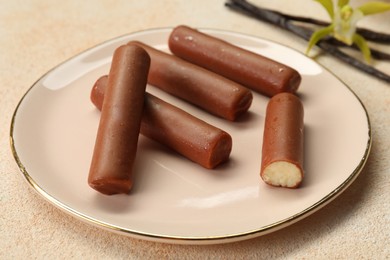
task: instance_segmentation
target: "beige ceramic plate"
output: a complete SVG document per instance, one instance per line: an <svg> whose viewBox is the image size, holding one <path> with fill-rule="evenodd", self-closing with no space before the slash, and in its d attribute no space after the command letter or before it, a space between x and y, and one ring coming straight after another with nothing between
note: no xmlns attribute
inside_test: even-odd
<svg viewBox="0 0 390 260"><path fill-rule="evenodd" d="M11 128L11 145L16 160L26 180L38 193L55 205L74 216L103 228L138 238L164 242L197 244L230 242L263 235L285 227L316 211L332 200L353 182L366 162L371 144L369 120L365 109L352 91L330 73L302 54L273 42L237 33L213 30L203 30L211 34L294 67L302 74L303 80L299 92L304 104L305 114L305 179L301 188L294 190L275 188L265 185L259 178L264 113L268 99L256 93L248 115L238 122L230 122L211 116L148 85L148 91L227 131L232 135L234 143L230 162L215 170L207 170L141 136L135 169L136 175L134 187L130 195L104 196L91 189L86 182L100 114L89 101L90 88L99 76L108 72L113 49L131 40L138 40L167 51L167 40L171 29L157 29L135 33L111 40L84 52L53 69L37 81L22 98L13 116Z"/></svg>

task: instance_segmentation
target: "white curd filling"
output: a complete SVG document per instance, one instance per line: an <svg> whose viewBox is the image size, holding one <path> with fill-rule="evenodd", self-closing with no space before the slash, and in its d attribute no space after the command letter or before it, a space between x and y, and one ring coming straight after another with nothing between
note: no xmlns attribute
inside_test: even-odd
<svg viewBox="0 0 390 260"><path fill-rule="evenodd" d="M283 161L279 161L269 164L264 170L262 176L263 180L267 183L275 186L290 187L296 187L302 180L302 174L300 169L294 164L289 162Z"/></svg>

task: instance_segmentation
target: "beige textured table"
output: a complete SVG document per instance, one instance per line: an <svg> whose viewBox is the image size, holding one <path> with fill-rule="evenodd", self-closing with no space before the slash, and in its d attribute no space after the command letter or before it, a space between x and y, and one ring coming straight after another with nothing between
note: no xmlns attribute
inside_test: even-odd
<svg viewBox="0 0 390 260"><path fill-rule="evenodd" d="M195 27L223 29L258 36L281 43L303 52L307 42L272 26L241 15L226 8L223 0L205 1L133 1L50 1L46 0L12 1L0 0L0 112L0 154L1 158L0 171L0 259L72 259L145 259L149 258L164 259L266 259L277 258L300 259L390 259L390 133L390 85L366 75L326 55L317 56L317 61L327 68L346 83L359 96L366 108L371 120L373 143L371 154L365 168L355 182L335 200L317 212L293 225L274 233L253 239L234 243L204 246L163 244L130 238L105 231L84 223L54 207L39 196L24 180L12 155L9 142L10 121L15 107L24 93L40 76L61 62L103 41L125 34L150 28L169 27L185 24ZM317 16L327 20L326 14L318 4L311 0L288 1L273 1L257 0L253 3L292 14ZM362 25L390 33L390 15L389 13L364 19ZM376 67L390 74L390 63L376 62ZM390 53L389 46L378 46ZM353 4L363 3L363 0L354 0Z"/></svg>

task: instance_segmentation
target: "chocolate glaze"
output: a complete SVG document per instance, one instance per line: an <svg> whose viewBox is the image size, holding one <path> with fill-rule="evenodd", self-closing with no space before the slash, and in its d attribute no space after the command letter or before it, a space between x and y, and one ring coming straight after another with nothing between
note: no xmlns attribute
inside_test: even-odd
<svg viewBox="0 0 390 260"><path fill-rule="evenodd" d="M251 91L239 84L219 75L200 67L185 61L173 55L161 51L146 45L140 42L131 42L131 44L137 44L147 51L151 58L151 65L148 79L148 83L157 87L171 94L189 102L217 116L233 121L248 110L251 104L253 97Z"/></svg>
<svg viewBox="0 0 390 260"><path fill-rule="evenodd" d="M205 122L178 108L146 92L145 97L145 101L140 132L141 134L169 147L187 158L206 168L211 169L228 160L232 147L232 139L230 135L224 131ZM107 76L103 76L96 81L91 92L91 102L100 110L104 99L104 94L107 83Z"/></svg>
<svg viewBox="0 0 390 260"><path fill-rule="evenodd" d="M267 106L265 124L263 138L262 157L261 174L263 178L264 169L272 163L281 161L291 163L297 166L303 178L303 143L304 139L303 135L304 121L303 122L304 114L303 105L298 97L293 94L287 93L280 93L271 98Z"/></svg>
<svg viewBox="0 0 390 260"><path fill-rule="evenodd" d="M88 182L91 187L100 192L108 195L120 193L128 193L132 187L133 181L133 165L136 155L138 139L144 102L145 90L147 82L147 77L150 64L150 57L141 47L133 45L123 45L116 49L114 53L107 83L107 90L102 107L102 111L89 173Z"/></svg>
<svg viewBox="0 0 390 260"><path fill-rule="evenodd" d="M198 31L186 26L177 26L172 32L169 38L169 47L172 53L190 62L208 69L237 82L267 96L272 96L278 93L285 92L296 92L301 81L301 76L297 71L290 67L263 56L244 49L217 38Z"/></svg>

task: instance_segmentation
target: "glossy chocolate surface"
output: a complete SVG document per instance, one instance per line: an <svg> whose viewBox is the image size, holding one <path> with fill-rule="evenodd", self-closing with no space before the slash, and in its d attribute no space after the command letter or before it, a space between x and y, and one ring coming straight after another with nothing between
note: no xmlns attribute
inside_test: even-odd
<svg viewBox="0 0 390 260"><path fill-rule="evenodd" d="M205 122L195 117L181 109L166 102L151 94L145 93L145 102L140 132L141 134L169 147L182 155L206 168L211 169L228 160L232 147L232 139L230 135L224 131ZM91 92L91 100L99 110L101 108L107 83L107 76L102 76L95 84Z"/></svg>
<svg viewBox="0 0 390 260"><path fill-rule="evenodd" d="M136 156L138 139L144 102L145 90L147 82L147 77L150 64L150 57L140 46L123 45L116 49L113 57L111 67L108 78L106 95L102 105L102 111L95 144L88 180L90 186L100 192L108 195L120 193L128 193L132 187L133 169L133 164Z"/></svg>
<svg viewBox="0 0 390 260"><path fill-rule="evenodd" d="M146 45L140 42L131 42L131 44L137 44L146 50L149 54L151 58L151 65L148 79L148 83L157 87L171 94L189 102L217 116L233 121L246 112L250 107L253 97L251 91L245 87L224 77L179 58L175 56L161 51Z"/></svg>
<svg viewBox="0 0 390 260"><path fill-rule="evenodd" d="M295 69L270 59L266 57L244 49L212 36L206 34L186 26L178 26L172 32L169 38L169 47L172 53L190 62L201 66L250 88L269 97L282 92L296 92L301 82L301 76Z"/></svg>

